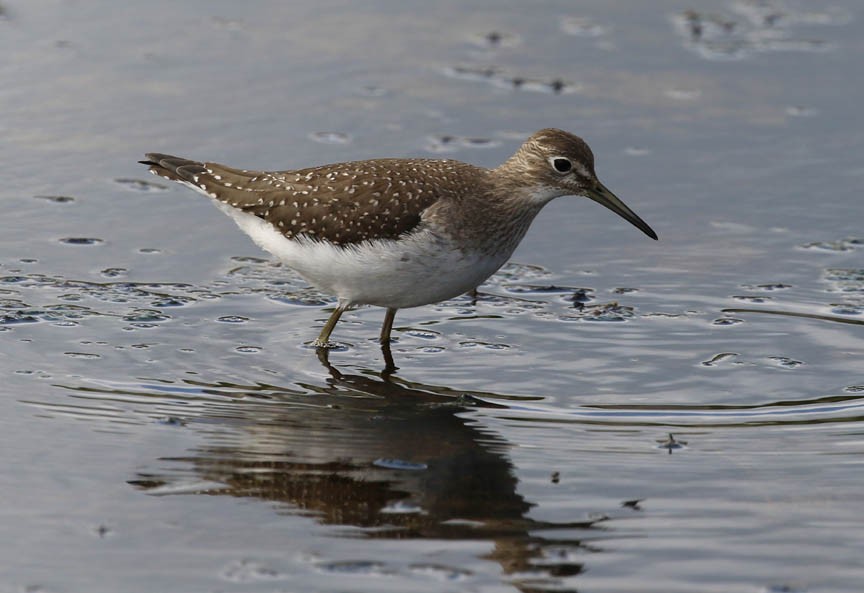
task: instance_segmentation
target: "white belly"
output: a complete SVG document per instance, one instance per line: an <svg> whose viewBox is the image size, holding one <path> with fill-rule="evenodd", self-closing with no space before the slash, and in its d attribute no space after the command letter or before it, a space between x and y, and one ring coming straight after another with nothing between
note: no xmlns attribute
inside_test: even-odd
<svg viewBox="0 0 864 593"><path fill-rule="evenodd" d="M425 230L398 240L379 240L343 247L304 238L289 240L266 221L223 204L216 202L260 247L271 253L319 289L335 295L346 305L366 304L392 308L414 307L453 298L476 287L501 267L511 254L501 253L493 257L465 252L456 248L446 238Z"/></svg>

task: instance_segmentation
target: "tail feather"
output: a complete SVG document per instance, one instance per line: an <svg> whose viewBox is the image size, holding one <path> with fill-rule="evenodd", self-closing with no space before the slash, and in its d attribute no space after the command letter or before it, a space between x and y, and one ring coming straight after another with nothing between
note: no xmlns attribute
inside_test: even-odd
<svg viewBox="0 0 864 593"><path fill-rule="evenodd" d="M146 153L146 159L138 162L149 166L150 172L172 181L189 182L194 182L196 176L207 171L203 163L197 161L160 153Z"/></svg>

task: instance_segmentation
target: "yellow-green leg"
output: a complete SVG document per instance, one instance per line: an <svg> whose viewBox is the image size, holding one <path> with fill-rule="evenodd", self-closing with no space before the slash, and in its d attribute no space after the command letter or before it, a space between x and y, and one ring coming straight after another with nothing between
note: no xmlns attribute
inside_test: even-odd
<svg viewBox="0 0 864 593"><path fill-rule="evenodd" d="M381 344L389 344L391 340L391 332L397 310L394 308L388 308L386 312L379 339Z"/></svg>
<svg viewBox="0 0 864 593"><path fill-rule="evenodd" d="M346 306L340 303L329 317L317 339L314 341L314 346L318 348L326 348L330 346L329 339L331 334L342 314L347 308Z"/></svg>

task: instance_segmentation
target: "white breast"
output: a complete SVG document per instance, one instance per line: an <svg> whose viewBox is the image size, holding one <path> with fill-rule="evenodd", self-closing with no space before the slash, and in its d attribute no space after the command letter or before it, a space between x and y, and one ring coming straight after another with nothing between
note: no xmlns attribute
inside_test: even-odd
<svg viewBox="0 0 864 593"><path fill-rule="evenodd" d="M345 304L366 304L392 308L415 307L452 298L473 289L500 268L510 256L509 252L493 256L457 249L448 238L426 229L397 240L376 240L343 247L303 237L288 239L267 221L219 202L214 202L225 212L263 249L271 253L319 289L335 295Z"/></svg>

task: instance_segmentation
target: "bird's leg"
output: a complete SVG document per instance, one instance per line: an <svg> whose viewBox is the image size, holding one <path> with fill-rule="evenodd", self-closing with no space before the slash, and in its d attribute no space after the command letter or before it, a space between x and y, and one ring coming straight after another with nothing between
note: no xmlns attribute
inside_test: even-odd
<svg viewBox="0 0 864 593"><path fill-rule="evenodd" d="M381 373L381 378L387 381L393 373L399 369L395 364L389 342L384 342L380 344L383 357L385 362L385 366Z"/></svg>
<svg viewBox="0 0 864 593"><path fill-rule="evenodd" d="M389 344L391 340L391 332L397 309L395 308L388 308L386 312L380 335L379 342L382 344Z"/></svg>
<svg viewBox="0 0 864 593"><path fill-rule="evenodd" d="M314 345L317 348L328 348L330 345L329 339L331 334L342 314L348 307L340 302L328 319L317 339L315 340Z"/></svg>

